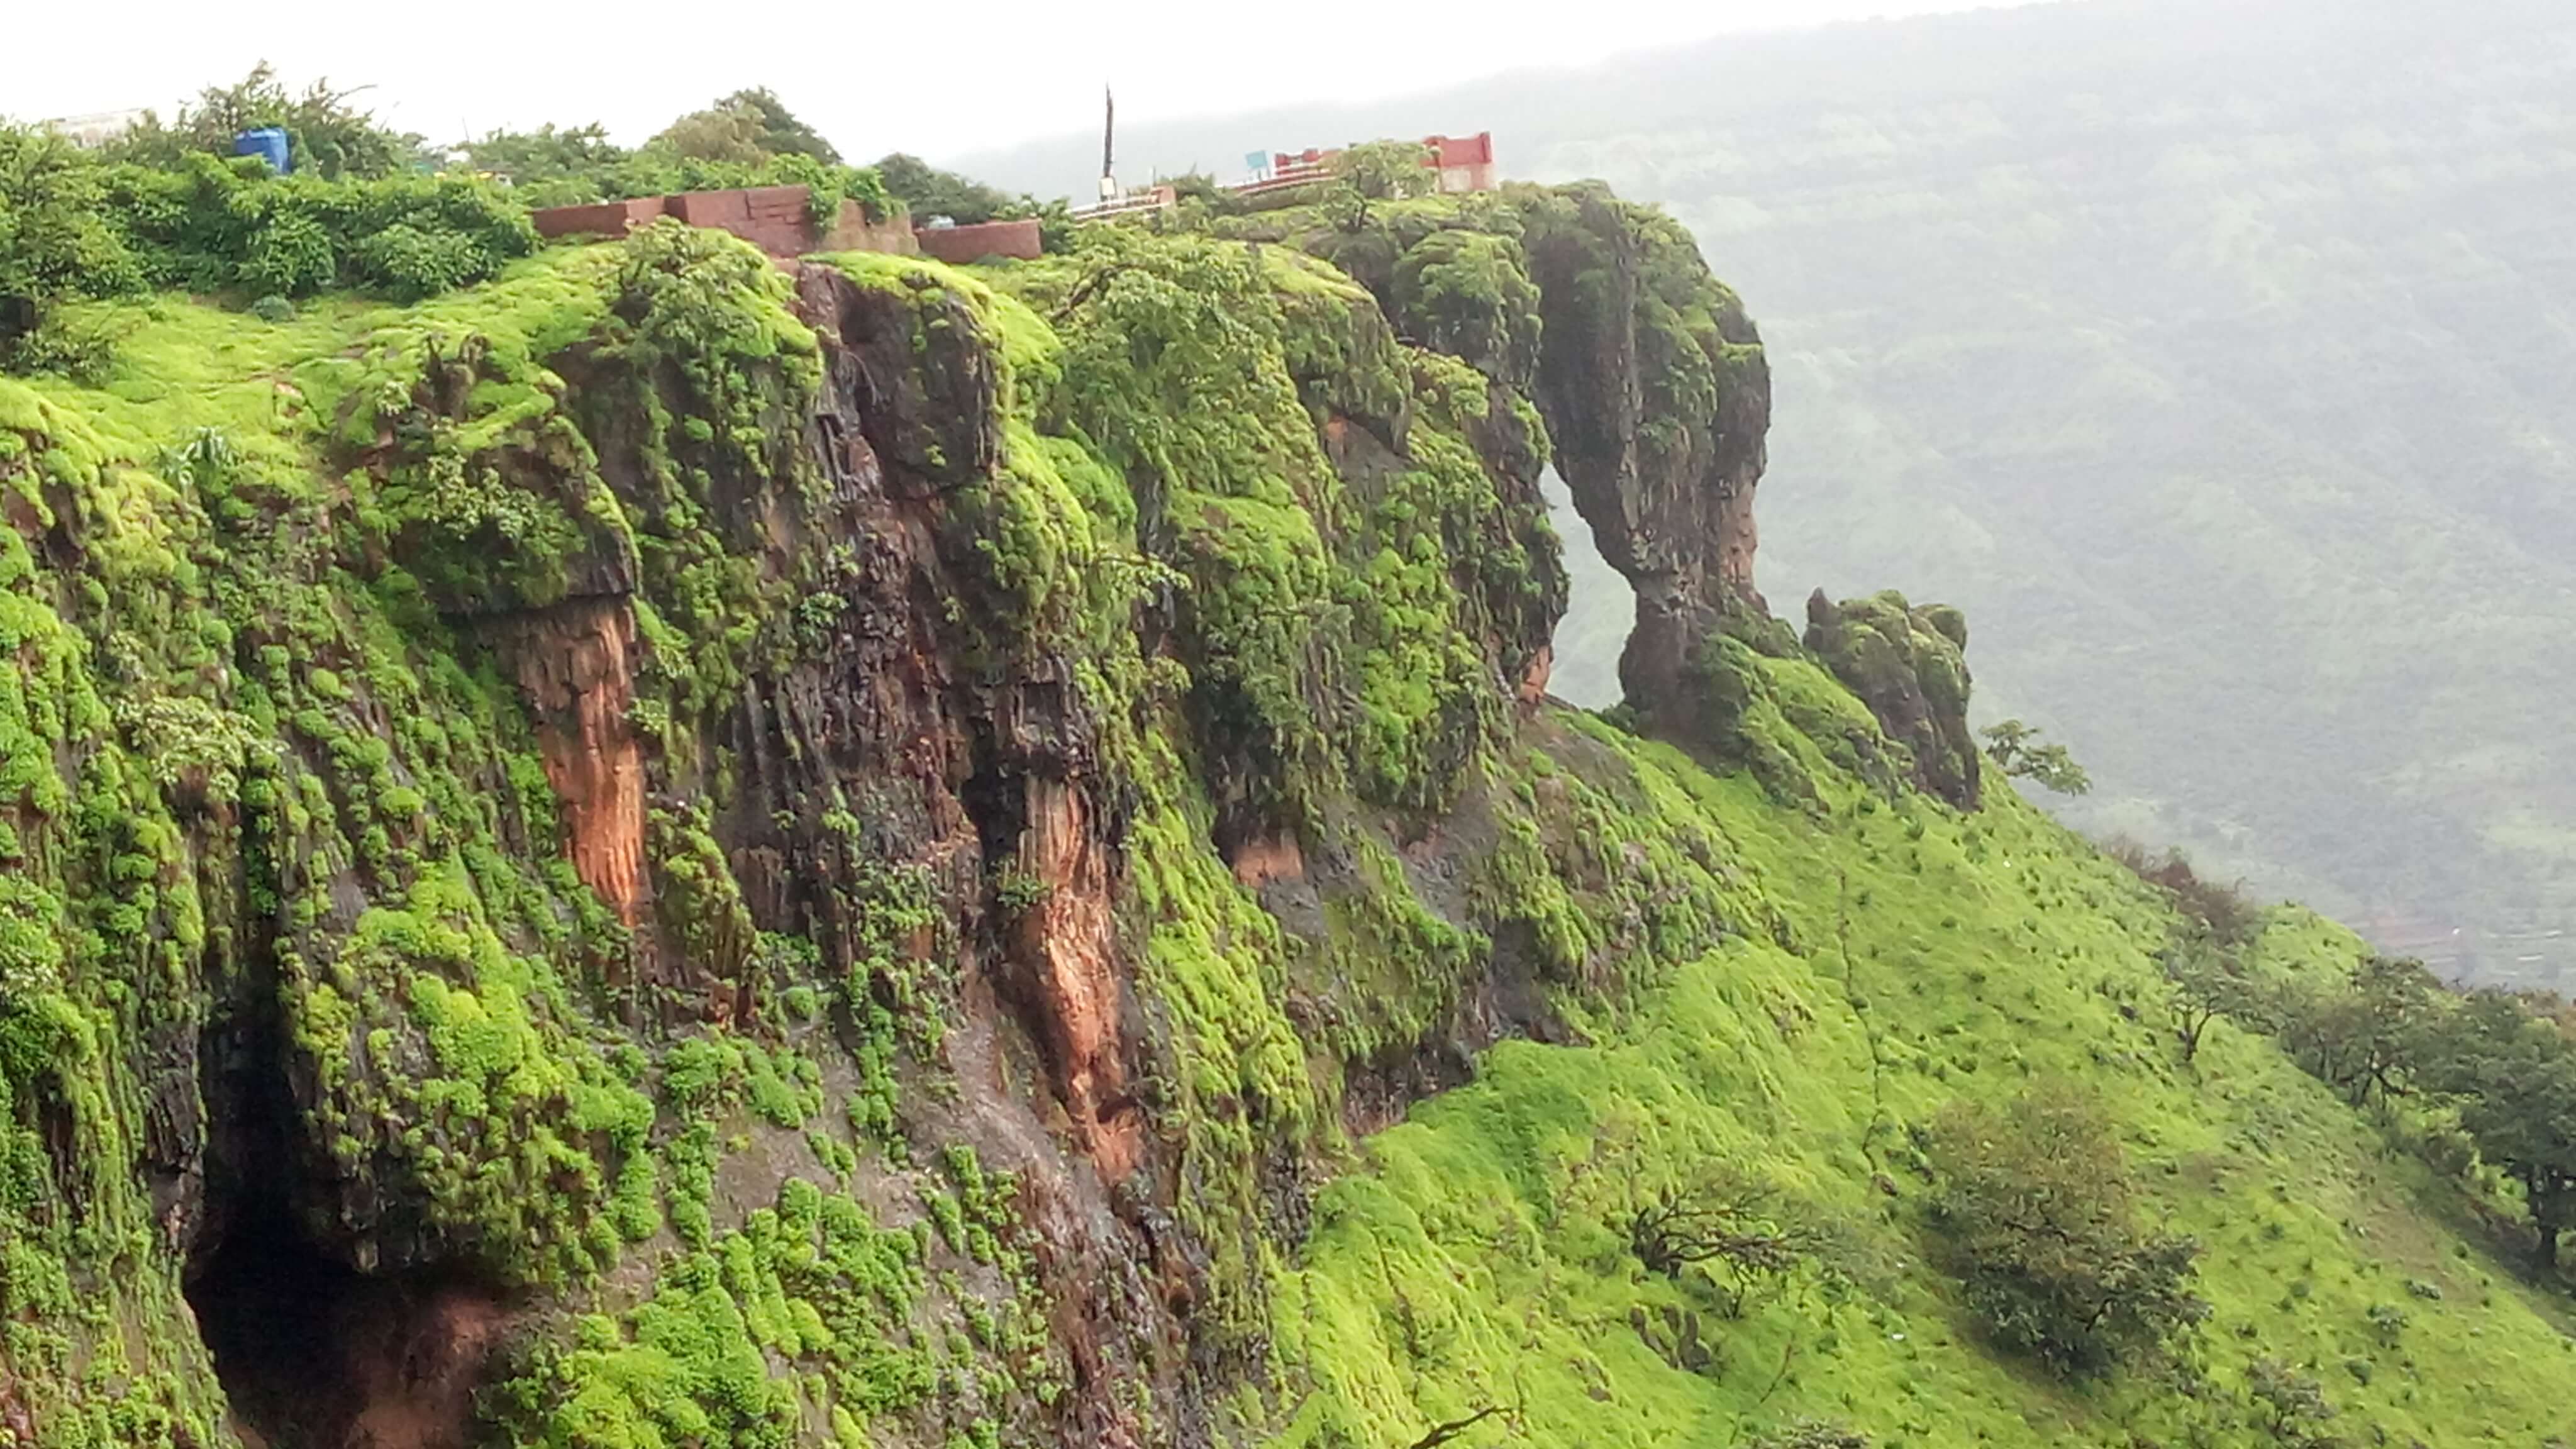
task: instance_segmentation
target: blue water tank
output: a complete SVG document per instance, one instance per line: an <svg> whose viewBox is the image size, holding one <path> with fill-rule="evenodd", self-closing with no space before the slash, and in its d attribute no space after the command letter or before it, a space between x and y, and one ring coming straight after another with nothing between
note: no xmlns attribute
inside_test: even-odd
<svg viewBox="0 0 2576 1449"><path fill-rule="evenodd" d="M287 132L279 128L263 128L241 132L234 139L234 155L239 156L256 156L266 161L273 173L284 175L292 170L290 141Z"/></svg>

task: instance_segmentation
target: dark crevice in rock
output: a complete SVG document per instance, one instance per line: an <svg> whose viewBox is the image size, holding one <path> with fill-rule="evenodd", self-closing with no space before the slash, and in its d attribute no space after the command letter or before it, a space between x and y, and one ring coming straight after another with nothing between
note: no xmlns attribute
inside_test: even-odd
<svg viewBox="0 0 2576 1449"><path fill-rule="evenodd" d="M236 1206L223 1237L188 1283L188 1295L244 1443L269 1449L466 1449L474 1435L474 1391L510 1317L499 1295L470 1276L441 1268L378 1277L360 1273L321 1250L295 1223L290 1206L277 1194L268 1194Z"/></svg>
<svg viewBox="0 0 2576 1449"><path fill-rule="evenodd" d="M299 1146L299 1111L288 1074L273 962L260 950L226 1008L207 1026L201 1045L204 1096L214 1128L207 1151L204 1213L190 1251L184 1289L232 1411L233 1429L250 1449L467 1449L475 1434L474 1392L510 1318L502 1294L469 1269L443 1262L383 1275L359 1271L344 1245L325 1244L307 1227L315 1219Z"/></svg>

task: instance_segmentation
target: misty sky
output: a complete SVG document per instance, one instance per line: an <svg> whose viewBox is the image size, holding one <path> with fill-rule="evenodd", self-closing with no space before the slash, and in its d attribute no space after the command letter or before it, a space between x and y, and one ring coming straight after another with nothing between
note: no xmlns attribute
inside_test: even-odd
<svg viewBox="0 0 2576 1449"><path fill-rule="evenodd" d="M149 0L114 6L28 3L7 21L8 51L44 62L5 68L0 114L26 120L145 106L168 110L208 82L232 80L266 57L296 86L316 76L375 86L366 98L383 115L440 142L495 128L601 120L626 143L641 141L678 112L741 86L768 84L857 160L899 149L939 157L1095 126L1102 82L1116 85L1122 114L1143 122L1298 101L1359 101L1522 66L1580 63L1738 30L1972 8L1971 0L1581 0L1577 2L1397 5L1381 0L1307 0L1293 7L1158 0L996 0L967 4L793 6L638 3L614 8L549 0L451 0L430 8L357 4L316 10L217 8Z"/></svg>

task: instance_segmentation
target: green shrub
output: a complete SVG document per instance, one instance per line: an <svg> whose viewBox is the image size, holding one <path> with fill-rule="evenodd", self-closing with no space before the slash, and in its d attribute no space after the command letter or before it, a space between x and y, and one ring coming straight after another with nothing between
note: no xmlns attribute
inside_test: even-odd
<svg viewBox="0 0 2576 1449"><path fill-rule="evenodd" d="M1811 1420L1799 1420L1759 1435L1749 1441L1748 1449L1870 1449L1872 1441L1868 1435L1842 1424Z"/></svg>
<svg viewBox="0 0 2576 1449"><path fill-rule="evenodd" d="M358 241L352 256L353 267L363 282L400 300L414 300L454 288L488 273L490 259L475 239L462 233L425 231L409 223L397 223Z"/></svg>
<svg viewBox="0 0 2576 1449"><path fill-rule="evenodd" d="M339 286L370 288L404 301L484 280L510 259L532 251L536 239L521 207L480 181L450 177L396 176L373 180L327 180L314 176L271 177L256 163L194 154L172 171L125 165L107 171L106 203L148 282L200 291L242 290L291 298Z"/></svg>
<svg viewBox="0 0 2576 1449"><path fill-rule="evenodd" d="M1930 1155L1939 1185L1931 1215L1941 1255L1964 1286L1966 1301L1995 1341L2069 1377L2102 1373L2129 1361L2156 1357L2171 1336L2205 1316L2208 1307L2188 1290L2199 1248L2190 1238L2146 1232L2136 1225L2136 1191L2110 1124L2098 1101L2069 1082L2051 1079L2006 1106L1954 1104L1930 1133Z"/></svg>
<svg viewBox="0 0 2576 1449"><path fill-rule="evenodd" d="M2267 1356L2256 1360L2247 1369L2247 1388L2256 1420L2272 1443L2294 1449L2338 1449L2342 1441L2324 1427L2338 1411L2325 1397L2315 1378Z"/></svg>
<svg viewBox="0 0 2576 1449"><path fill-rule="evenodd" d="M113 295L134 288L143 279L130 250L106 216L102 168L68 142L44 132L0 125L0 370L32 370L48 367L88 367L103 363L107 339L61 321L53 311L61 301Z"/></svg>
<svg viewBox="0 0 2576 1449"><path fill-rule="evenodd" d="M332 237L312 215L288 210L272 217L248 237L244 255L234 273L233 282L267 294L291 296L308 294L328 286L338 271L338 255Z"/></svg>

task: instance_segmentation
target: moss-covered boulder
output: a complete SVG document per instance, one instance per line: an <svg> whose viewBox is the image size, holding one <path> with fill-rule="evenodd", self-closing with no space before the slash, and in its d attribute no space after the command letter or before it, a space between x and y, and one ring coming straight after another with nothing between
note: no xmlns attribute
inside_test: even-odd
<svg viewBox="0 0 2576 1449"><path fill-rule="evenodd" d="M1977 809L1981 793L1980 752L1965 715L1972 681L1965 660L1967 625L1959 609L1941 605L1912 606L1893 590L1835 604L1819 589L1808 599L1805 643L1877 717L1887 736L1910 753L1912 778L1924 789L1964 811Z"/></svg>

